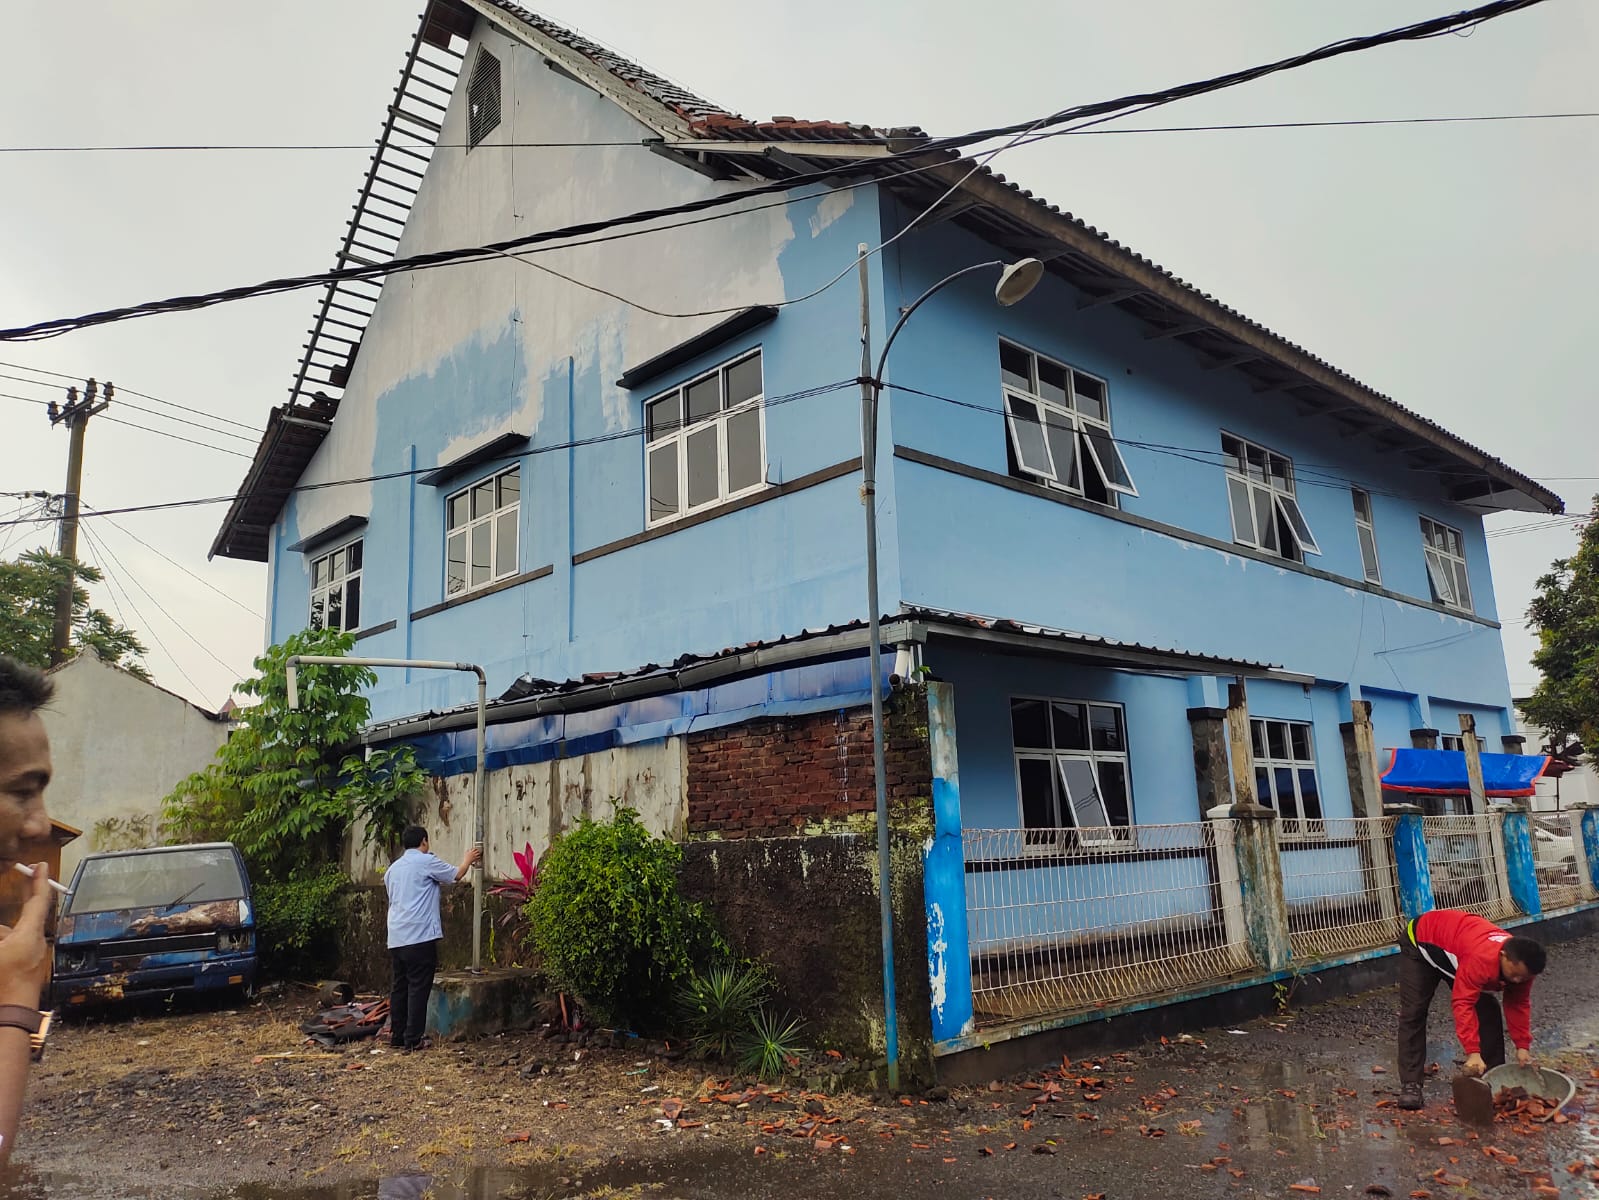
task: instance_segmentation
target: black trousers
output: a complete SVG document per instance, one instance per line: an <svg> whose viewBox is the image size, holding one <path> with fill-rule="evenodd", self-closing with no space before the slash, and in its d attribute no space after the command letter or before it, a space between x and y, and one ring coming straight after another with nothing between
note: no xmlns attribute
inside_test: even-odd
<svg viewBox="0 0 1599 1200"><path fill-rule="evenodd" d="M390 1021L392 1043L396 1046L416 1046L424 1035L428 1004L438 960L437 942L428 941L391 949L391 970Z"/></svg>
<svg viewBox="0 0 1599 1200"><path fill-rule="evenodd" d="M1398 1061L1401 1084L1422 1083L1425 1069L1428 1012L1435 992L1440 983L1448 985L1449 979L1424 959L1414 944L1403 933L1399 940L1399 975L1400 1009L1398 1037ZM1505 1037L1500 1005L1495 995L1485 992L1480 995L1476 1008L1482 1057L1489 1069L1506 1062Z"/></svg>

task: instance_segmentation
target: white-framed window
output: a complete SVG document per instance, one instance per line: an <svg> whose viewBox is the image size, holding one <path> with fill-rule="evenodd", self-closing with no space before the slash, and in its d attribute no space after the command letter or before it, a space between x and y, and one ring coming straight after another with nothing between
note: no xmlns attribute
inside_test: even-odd
<svg viewBox="0 0 1599 1200"><path fill-rule="evenodd" d="M501 65L499 59L485 48L480 47L474 62L467 86L468 150L477 146L501 123L502 109Z"/></svg>
<svg viewBox="0 0 1599 1200"><path fill-rule="evenodd" d="M357 539L345 545L311 559L310 628L318 630L326 628L341 631L354 631L360 627L363 539Z"/></svg>
<svg viewBox="0 0 1599 1200"><path fill-rule="evenodd" d="M1001 339L999 357L1013 475L1115 506L1118 495L1137 496L1137 490L1111 431L1108 386L1104 380Z"/></svg>
<svg viewBox="0 0 1599 1200"><path fill-rule="evenodd" d="M1381 577L1370 494L1361 488L1351 488L1354 515L1365 581L1376 584L1381 584Z"/></svg>
<svg viewBox="0 0 1599 1200"><path fill-rule="evenodd" d="M1285 837L1306 837L1325 831L1320 826L1323 816L1315 756L1313 729L1309 723L1265 718L1252 718L1251 725L1258 802L1274 809L1278 813L1280 833Z"/></svg>
<svg viewBox="0 0 1599 1200"><path fill-rule="evenodd" d="M1320 554L1320 550L1296 499L1293 466L1289 458L1239 437L1222 432L1221 445L1229 499L1234 542L1299 562L1307 553Z"/></svg>
<svg viewBox="0 0 1599 1200"><path fill-rule="evenodd" d="M647 524L655 525L720 504L766 486L762 354L757 350L719 366L645 403Z"/></svg>
<svg viewBox="0 0 1599 1200"><path fill-rule="evenodd" d="M1440 749L1444 750L1463 751L1465 746L1464 735L1458 734L1445 734L1440 736ZM1479 735L1476 737L1479 753L1486 752L1488 741Z"/></svg>
<svg viewBox="0 0 1599 1200"><path fill-rule="evenodd" d="M1473 611L1470 585L1462 537L1460 531L1421 515L1420 524L1427 573L1434 601L1467 612Z"/></svg>
<svg viewBox="0 0 1599 1200"><path fill-rule="evenodd" d="M1019 697L1011 699L1011 719L1020 815L1026 846L1056 847L1065 840L1064 829L1081 843L1124 841L1129 837L1132 797L1124 709L1120 704L1055 698Z"/></svg>
<svg viewBox="0 0 1599 1200"><path fill-rule="evenodd" d="M446 498L446 598L466 594L518 573L519 556L520 467L519 463L480 480Z"/></svg>

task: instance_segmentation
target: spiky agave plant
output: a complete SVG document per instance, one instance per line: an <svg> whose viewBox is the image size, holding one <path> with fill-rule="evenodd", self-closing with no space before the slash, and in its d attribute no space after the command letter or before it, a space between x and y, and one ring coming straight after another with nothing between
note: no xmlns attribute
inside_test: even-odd
<svg viewBox="0 0 1599 1200"><path fill-rule="evenodd" d="M677 1001L681 1019L697 1054L709 1058L730 1059L750 1029L751 1021L770 992L770 984L764 972L758 966L727 964L693 974L679 990Z"/></svg>
<svg viewBox="0 0 1599 1200"><path fill-rule="evenodd" d="M799 1056L805 1052L800 1037L805 1022L787 1013L780 1015L763 1008L752 1016L749 1028L740 1045L741 1052L740 1070L757 1073L763 1080L779 1078L798 1066Z"/></svg>

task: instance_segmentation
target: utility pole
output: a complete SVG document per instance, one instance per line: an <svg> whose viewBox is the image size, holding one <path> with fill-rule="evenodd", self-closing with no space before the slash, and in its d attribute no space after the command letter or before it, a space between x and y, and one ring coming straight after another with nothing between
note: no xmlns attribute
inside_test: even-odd
<svg viewBox="0 0 1599 1200"><path fill-rule="evenodd" d="M68 562L68 571L57 599L50 662L56 666L68 657L70 646L83 456L86 425L91 417L103 411L111 402L115 390L109 381L101 398L96 380L89 379L80 398L76 387L67 388L68 404L60 408L53 400L47 408L52 427L64 422L70 434L67 480L62 509L58 555Z"/></svg>

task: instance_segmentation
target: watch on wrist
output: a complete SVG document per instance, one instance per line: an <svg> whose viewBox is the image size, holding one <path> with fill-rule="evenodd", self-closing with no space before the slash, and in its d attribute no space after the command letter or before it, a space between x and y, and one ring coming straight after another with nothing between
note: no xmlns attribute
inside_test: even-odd
<svg viewBox="0 0 1599 1200"><path fill-rule="evenodd" d="M43 1021L43 1013L24 1005L0 1005L0 1027L12 1027L21 1029L32 1035L38 1033Z"/></svg>

